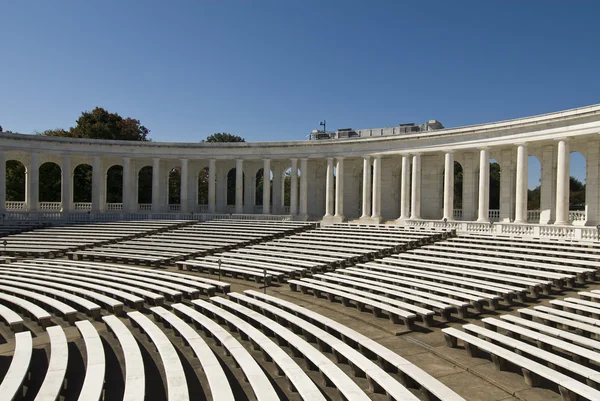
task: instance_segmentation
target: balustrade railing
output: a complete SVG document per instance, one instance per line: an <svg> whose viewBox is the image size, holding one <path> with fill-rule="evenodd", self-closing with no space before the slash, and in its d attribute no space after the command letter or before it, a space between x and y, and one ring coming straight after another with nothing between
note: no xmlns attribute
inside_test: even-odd
<svg viewBox="0 0 600 401"><path fill-rule="evenodd" d="M179 204L169 204L169 211L172 212L179 212L181 209L181 205Z"/></svg>
<svg viewBox="0 0 600 401"><path fill-rule="evenodd" d="M121 203L107 203L106 206L106 210L109 211L122 211L123 209L123 204Z"/></svg>
<svg viewBox="0 0 600 401"><path fill-rule="evenodd" d="M208 213L208 205L206 204L198 204L197 207L197 212L202 213Z"/></svg>
<svg viewBox="0 0 600 401"><path fill-rule="evenodd" d="M570 222L577 222L586 221L586 211L569 211L569 213L568 218Z"/></svg>
<svg viewBox="0 0 600 401"><path fill-rule="evenodd" d="M152 204L150 203L140 203L142 204L138 204L138 211L142 212L145 211L151 211L152 209Z"/></svg>
<svg viewBox="0 0 600 401"><path fill-rule="evenodd" d="M62 207L62 202L40 202L39 205L39 210L44 211L60 211Z"/></svg>
<svg viewBox="0 0 600 401"><path fill-rule="evenodd" d="M91 211L92 207L92 203L90 202L75 202L77 203L73 203L73 209L76 211Z"/></svg>
<svg viewBox="0 0 600 401"><path fill-rule="evenodd" d="M283 207L285 215L286 214L290 214L290 206L288 205Z"/></svg>
<svg viewBox="0 0 600 401"><path fill-rule="evenodd" d="M539 210L528 210L527 213L527 221L531 223L538 223L540 220L541 215L541 211Z"/></svg>
<svg viewBox="0 0 600 401"><path fill-rule="evenodd" d="M490 221L496 222L500 220L500 210L498 209L490 209L488 213L488 217Z"/></svg>
<svg viewBox="0 0 600 401"><path fill-rule="evenodd" d="M233 214L235 211L235 205L227 205L226 209L226 213Z"/></svg>
<svg viewBox="0 0 600 401"><path fill-rule="evenodd" d="M5 209L8 210L25 210L26 204L24 201L6 201L5 204Z"/></svg>
<svg viewBox="0 0 600 401"><path fill-rule="evenodd" d="M453 212L453 218L457 220L461 220L463 216L463 210L461 209L454 209Z"/></svg>
<svg viewBox="0 0 600 401"><path fill-rule="evenodd" d="M255 205L254 208L254 213L257 214L262 214L263 212L263 206L261 205Z"/></svg>

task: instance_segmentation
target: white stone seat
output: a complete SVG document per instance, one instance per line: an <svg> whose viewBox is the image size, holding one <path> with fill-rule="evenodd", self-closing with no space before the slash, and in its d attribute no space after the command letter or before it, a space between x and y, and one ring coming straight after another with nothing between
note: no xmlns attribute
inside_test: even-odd
<svg viewBox="0 0 600 401"><path fill-rule="evenodd" d="M42 384L36 395L35 401L53 401L57 399L65 386L65 377L69 358L68 345L66 337L62 327L58 326L50 326L46 330L50 340L50 357L47 370Z"/></svg>
<svg viewBox="0 0 600 401"><path fill-rule="evenodd" d="M521 317L531 319L531 320L536 319L540 320L546 324L559 324L565 327L569 327L600 339L600 327L587 323L581 321L573 320L568 317L548 312L552 312L552 308L548 308L540 310L535 308L533 309L519 309L518 311ZM573 313L568 315L574 315Z"/></svg>
<svg viewBox="0 0 600 401"><path fill-rule="evenodd" d="M258 261L252 261L244 259L240 259L235 257L229 257L218 253L217 255L204 257L203 260L214 262L218 262L220 259L226 265L259 269L263 270L264 269L280 272L287 274L290 278L294 278L298 273L303 277L306 273L306 269L295 267L283 266L280 264L270 263Z"/></svg>
<svg viewBox="0 0 600 401"><path fill-rule="evenodd" d="M43 308L30 301L17 296L12 295L5 293L0 292L0 302L4 304L8 303L13 305L36 320L39 325L43 328L48 327L51 323L51 315Z"/></svg>
<svg viewBox="0 0 600 401"><path fill-rule="evenodd" d="M121 347L124 357L125 367L124 392L122 401L145 401L145 373L142 355L138 344L134 336L121 320L115 316L109 315L102 318L108 328L116 337Z"/></svg>
<svg viewBox="0 0 600 401"><path fill-rule="evenodd" d="M234 401L234 396L226 375L218 360L210 348L194 329L174 314L161 307L153 307L151 310L157 322L162 322L165 327L171 327L178 335L182 337L185 343L190 346L199 360L209 383L211 394L213 400Z"/></svg>
<svg viewBox="0 0 600 401"><path fill-rule="evenodd" d="M261 368L256 361L240 343L230 333L208 317L184 304L173 304L172 307L178 317L191 320L197 329L202 329L208 335L215 339L237 363L250 385L258 401L279 401L279 397L273 386Z"/></svg>
<svg viewBox="0 0 600 401"><path fill-rule="evenodd" d="M95 294L108 296L111 299L116 298L128 303L130 307L138 309L142 307L144 299L135 295L108 286L100 280L96 280L97 284L72 278L73 274L67 274L35 269L35 266L29 267L16 267L10 270L11 277L40 277L42 274L46 280L48 285L52 285L56 282L65 284L73 291L89 290ZM119 302L115 300L113 305L118 309L112 309L112 313L119 314L123 311L119 309Z"/></svg>
<svg viewBox="0 0 600 401"><path fill-rule="evenodd" d="M228 274L232 275L233 277L242 276L246 281L251 277L257 282L265 281L268 286L273 278L280 282L283 282L284 274L280 272L276 272L268 269L265 275L263 270L259 269L246 268L236 267L232 265L223 264L219 267L218 263L210 262L195 259L193 260L181 261L177 262L177 267L181 266L180 271L184 266L188 270L195 268L200 272L207 271L212 274L217 274L219 269L223 275Z"/></svg>
<svg viewBox="0 0 600 401"><path fill-rule="evenodd" d="M374 316L378 316L383 310L387 313L390 320L394 323L402 322L408 329L412 329L413 327L416 314L398 308L372 299L359 296L343 291L305 281L303 280L289 280L288 283L293 291L300 289L303 293L310 289L317 298L321 294L326 294L329 300L333 301L334 297L339 297L345 306L350 305L350 301L354 302L355 306L361 311L365 311L365 306L369 306Z"/></svg>
<svg viewBox="0 0 600 401"><path fill-rule="evenodd" d="M32 269L36 269L42 271L56 272L74 276L79 280L84 281L89 281L101 285L111 286L143 297L148 302L158 305L164 301L164 296L160 294L145 289L145 287L150 288L155 286L137 280L133 278L125 278L109 276L100 272L94 272L84 269L65 266L51 266L39 264L31 264L27 266ZM160 291L169 293L174 298L181 298L181 293L167 288L162 287Z"/></svg>
<svg viewBox="0 0 600 401"><path fill-rule="evenodd" d="M462 253L443 252L435 251L430 251L426 249L415 249L407 252L420 256L425 255L439 257L449 263L450 259L456 260L465 265L481 268L481 269L513 274L527 277L542 278L550 280L559 288L563 288L565 284L574 288L576 275L563 273L558 273L532 268L515 267L504 265L510 262L506 259L488 257L479 255L475 258ZM534 267L535 263L531 262L525 263ZM487 263L477 262L481 260Z"/></svg>
<svg viewBox="0 0 600 401"><path fill-rule="evenodd" d="M239 259L258 260L263 260L266 262L271 262L280 263L289 266L294 266L305 269L315 272L321 269L323 269L328 265L325 263L318 263L296 259L283 257L284 256L271 257L265 255L265 253L255 252L242 252L241 253L242 249L235 249L225 253ZM247 250L247 248L243 248Z"/></svg>
<svg viewBox="0 0 600 401"><path fill-rule="evenodd" d="M104 375L106 371L106 361L104 357L104 348L97 330L88 320L83 320L75 323L85 343L86 358L85 375L79 394L79 401L96 401L104 399L103 395L104 383Z"/></svg>
<svg viewBox="0 0 600 401"><path fill-rule="evenodd" d="M286 246L282 246L276 243L270 242L263 244L253 246L253 249L268 251L281 252L287 255L292 254L298 255L298 258L306 258L311 257L315 260L320 261L327 261L332 264L344 265L348 261L355 261L358 256L349 255L331 251L326 251L308 248L302 248Z"/></svg>
<svg viewBox="0 0 600 401"><path fill-rule="evenodd" d="M258 246L247 247L236 249L232 249L231 252L270 256L274 258L282 257L287 259L305 261L310 261L319 265L325 265L329 263L336 264L340 263L342 259L321 256L307 255L300 253L281 251L269 251L270 247L263 247L256 245Z"/></svg>
<svg viewBox="0 0 600 401"><path fill-rule="evenodd" d="M22 317L12 309L0 303L0 318L5 321L12 331L16 333L22 331L24 327L24 323Z"/></svg>
<svg viewBox="0 0 600 401"><path fill-rule="evenodd" d="M101 307L96 303L74 293L68 292L46 283L40 280L34 280L21 277L10 278L10 276L0 275L0 285L4 285L21 288L42 294L45 294L61 300L73 306L94 319L99 319L101 314Z"/></svg>
<svg viewBox="0 0 600 401"><path fill-rule="evenodd" d="M485 278L503 283L507 283L524 285L528 287L531 298L537 298L539 290L541 288L544 294L551 294L552 281L533 277L518 276L507 272L498 272L489 270L477 269L477 264L471 262L467 267L463 262L442 258L413 255L404 253L388 258L382 258L382 262L394 265L409 266L417 266L425 269L442 272L449 272L472 277L478 277Z"/></svg>
<svg viewBox="0 0 600 401"><path fill-rule="evenodd" d="M450 247L442 245L444 243L437 243L429 246L422 249L435 250L446 250L450 249L455 250L463 254L473 254L472 259L483 260L491 262L502 261L501 263L516 266L532 267L542 270L547 270L562 273L566 272L577 276L578 282L583 283L595 280L597 262L576 260L568 261L563 258L557 258L544 256L540 255L536 256L528 256L527 254L504 251L493 251L494 257L485 256L490 254L490 249L473 249L466 247ZM577 264L583 266L571 266ZM542 261L546 263L538 263Z"/></svg>
<svg viewBox="0 0 600 401"><path fill-rule="evenodd" d="M388 246L377 245L373 244L364 244L352 242L350 246L348 242L331 239L320 239L318 236L314 237L298 237L294 236L292 237L288 237L276 240L278 242L293 244L308 245L312 245L319 249L332 249L345 250L349 247L354 252L358 252L359 254L366 253L391 253L392 248Z"/></svg>
<svg viewBox="0 0 600 401"><path fill-rule="evenodd" d="M554 308L565 310L564 311L578 314L586 316L590 316L595 319L600 319L600 305L595 305L587 301L576 298L567 297L562 300L552 300L548 303Z"/></svg>
<svg viewBox="0 0 600 401"><path fill-rule="evenodd" d="M141 313L136 311L127 314L134 326L140 328L150 339L155 346L160 356L164 368L167 391L167 399L172 400L185 401L189 401L189 394L184 370L176 350L167 337L150 319Z"/></svg>
<svg viewBox="0 0 600 401"><path fill-rule="evenodd" d="M505 321L537 331L541 333L561 339L565 339L571 343L580 345L589 349L600 350L600 341L594 340L578 334L552 327L548 325L535 322L531 320L525 319L512 315L501 315L500 318Z"/></svg>
<svg viewBox="0 0 600 401"><path fill-rule="evenodd" d="M433 325L433 317L436 312L447 321L450 313L460 308L465 310L469 304L452 300L456 305L440 302L411 294L403 293L401 289L395 290L389 289L375 285L366 280L364 282L352 280L350 276L346 276L341 274L328 273L313 275L316 280L307 279L307 281L316 284L346 292L392 305L397 307L417 314L428 328ZM412 301L418 304L413 304L404 301Z"/></svg>
<svg viewBox="0 0 600 401"><path fill-rule="evenodd" d="M23 331L15 334L13 357L7 372L0 384L0 399L10 401L21 398L22 395L23 385L29 371L33 349L33 343L30 331Z"/></svg>
<svg viewBox="0 0 600 401"><path fill-rule="evenodd" d="M46 295L9 285L0 284L0 291L19 297L23 297L32 302L48 306L51 309L64 318L64 320L70 323L74 322L77 312L77 310L70 306L56 299L50 297Z"/></svg>
<svg viewBox="0 0 600 401"><path fill-rule="evenodd" d="M412 393L377 365L357 351L340 340L323 330L305 321L285 312L281 311L278 316L282 317L305 333L307 337L312 339L319 343L319 348L324 349L329 346L336 358L338 364L345 361L352 367L355 375L363 374L367 377L371 391L376 392L380 391L386 393L390 400L419 400ZM218 305L259 324L266 329L290 344L298 344L297 335L264 315L230 300L218 297L212 297L210 301ZM209 310L214 313L215 309L208 307L204 301L201 306L205 310ZM230 293L229 297L244 296L239 294ZM333 377L329 378L336 384Z"/></svg>
<svg viewBox="0 0 600 401"><path fill-rule="evenodd" d="M401 285L403 284L412 288L421 288L444 292L446 289L457 291L461 294L468 294L491 300L490 306L493 308L497 307L497 301L501 296L510 305L516 295L524 302L526 299L526 289L513 286L491 283L487 281L463 277L459 277L443 273L429 272L417 269L399 267L395 267L389 270L389 265L380 264L376 262L369 262L365 264L357 264L356 267L343 269L344 273L376 280L382 282L392 283L395 285Z"/></svg>
<svg viewBox="0 0 600 401"><path fill-rule="evenodd" d="M457 338L463 341L470 355L473 357L478 349L491 354L497 369L504 370L506 361L520 367L527 383L533 386L539 383L539 376L558 385L561 396L564 401L576 398L577 395L591 400L600 399L600 392L585 384L573 379L568 376L549 368L526 357L520 355L472 335L453 328L446 328L441 330L445 335L448 346L452 347L456 347Z"/></svg>
<svg viewBox="0 0 600 401"><path fill-rule="evenodd" d="M507 321L490 318L484 318L482 321L486 329L497 331L501 329L508 333L508 336L517 339L525 337L535 342L539 348L551 352L553 348L565 351L572 356L573 361L588 366L588 360L600 365L600 353L593 351L586 347L579 346L563 340L512 324Z"/></svg>
<svg viewBox="0 0 600 401"><path fill-rule="evenodd" d="M333 330L338 333L341 339L351 346L363 352L367 351L375 355L387 371L396 370L398 374L409 377L431 401L432 396L441 401L463 401L465 400L443 384L415 365L372 339L338 322L297 304L266 294L251 289L244 291L245 297L233 292L230 297L243 304L258 307L273 314L278 313L278 309L292 313L328 331ZM267 305L275 305L277 309L273 309Z"/></svg>
<svg viewBox="0 0 600 401"><path fill-rule="evenodd" d="M435 310L446 320L450 311L458 311L460 316L466 316L467 308L471 306L479 312L483 311L481 304L485 299L473 297L467 294L461 294L455 291L450 291L446 292L442 289L432 286L423 285L421 289L417 286L411 285L414 283L397 281L401 284L393 284L377 281L378 276L362 276L355 271L347 271L344 269L339 269L334 273L326 273L323 275L314 275L314 277L327 279L333 277L337 282L374 292L378 292L391 297L397 297L425 305ZM459 296L452 296L456 293Z"/></svg>
<svg viewBox="0 0 600 401"><path fill-rule="evenodd" d="M194 287L210 296L214 295L215 287L228 287L229 283L219 282L214 280L202 278L190 275L182 274L161 270L150 270L146 268L142 268L130 266L119 266L97 262L85 262L65 260L60 260L50 259L46 260L42 259L38 259L31 262L36 263L56 264L66 266L80 266L91 270L112 271L126 273L130 275L134 275L138 280L141 277L148 277L156 280L160 280L161 285L168 285L169 282L172 282L190 287Z"/></svg>
<svg viewBox="0 0 600 401"><path fill-rule="evenodd" d="M142 254L120 253L112 251L113 252L107 252L91 250L87 250L85 251L67 252L68 259L74 259L83 260L85 257L94 259L97 258L102 261L107 260L121 261L124 263L130 262L136 264L143 264L152 265L159 268L161 264L168 264L168 258L160 257L146 256Z"/></svg>
<svg viewBox="0 0 600 401"><path fill-rule="evenodd" d="M563 370L583 379L587 385L593 388L598 388L600 385L600 373L595 370L572 361L540 348L501 334L483 327L472 324L468 324L463 326L464 331L475 336L483 337L488 339L497 345L501 344L511 350L522 356L528 355L547 364L552 368L556 370ZM590 357L592 353L590 350Z"/></svg>
<svg viewBox="0 0 600 401"><path fill-rule="evenodd" d="M362 253L352 252L348 252L335 246L321 245L303 242L291 242L286 239L280 239L264 243L268 246L278 248L285 248L308 253L322 253L324 254L351 260L357 260L365 258Z"/></svg>

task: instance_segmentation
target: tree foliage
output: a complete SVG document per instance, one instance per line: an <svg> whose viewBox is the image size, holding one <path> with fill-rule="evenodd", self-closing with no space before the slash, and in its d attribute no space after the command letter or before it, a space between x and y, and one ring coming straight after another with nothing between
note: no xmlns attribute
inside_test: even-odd
<svg viewBox="0 0 600 401"><path fill-rule="evenodd" d="M228 133L214 133L206 138L205 142L211 143L222 142L245 142L245 139L239 136Z"/></svg>

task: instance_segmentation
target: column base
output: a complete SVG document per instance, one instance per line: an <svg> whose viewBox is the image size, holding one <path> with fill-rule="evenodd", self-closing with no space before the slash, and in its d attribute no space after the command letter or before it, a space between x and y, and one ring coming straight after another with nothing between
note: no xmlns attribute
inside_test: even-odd
<svg viewBox="0 0 600 401"><path fill-rule="evenodd" d="M408 217L400 216L399 218L395 220L396 224L403 225L404 225L409 218Z"/></svg>
<svg viewBox="0 0 600 401"><path fill-rule="evenodd" d="M484 218L480 218L482 219L477 219L477 222L480 223L489 223L490 221L488 217L488 219Z"/></svg>
<svg viewBox="0 0 600 401"><path fill-rule="evenodd" d="M518 224L525 224L529 223L525 220L516 220L511 223Z"/></svg>
<svg viewBox="0 0 600 401"><path fill-rule="evenodd" d="M555 220L554 225L561 225L565 226L568 225L568 226L572 225L571 222L567 221L556 221Z"/></svg>
<svg viewBox="0 0 600 401"><path fill-rule="evenodd" d="M325 225L324 226L328 225L332 225L335 223L333 215L324 215L321 221L321 225Z"/></svg>

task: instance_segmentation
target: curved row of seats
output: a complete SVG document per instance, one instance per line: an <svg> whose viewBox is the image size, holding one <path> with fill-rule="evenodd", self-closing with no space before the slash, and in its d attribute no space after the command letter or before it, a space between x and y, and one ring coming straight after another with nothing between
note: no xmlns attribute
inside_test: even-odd
<svg viewBox="0 0 600 401"><path fill-rule="evenodd" d="M550 253L542 241L524 242L527 246L518 247L518 240L503 239L497 240L490 236L449 237L445 239L350 267L294 280L287 280L292 290L327 298L377 315L387 317L394 323L403 323L410 329L417 320L426 326L434 325L437 319L447 322L453 314L462 319L471 314L483 313L486 309L493 310L537 298L542 293L546 295L595 280L600 254L600 247L595 246L574 248L555 246L555 251Z"/></svg>
<svg viewBox="0 0 600 401"><path fill-rule="evenodd" d="M0 247L0 254L4 255L26 257L55 257L73 251L96 245L113 243L128 238L134 238L169 229L190 224L190 221L161 221L150 220L146 221L111 222L80 224L72 224L64 226L52 226L3 237L3 241L7 241L5 246Z"/></svg>
<svg viewBox="0 0 600 401"><path fill-rule="evenodd" d="M298 276L303 277L309 274L372 259L378 257L446 237L452 233L437 231L421 231L405 229L399 227L379 225L363 226L351 224L339 224L301 232L258 244L235 248L228 251L184 261L177 262L178 269L196 270L213 274L221 274L268 283L275 281L282 282L286 279L294 279Z"/></svg>
<svg viewBox="0 0 600 401"><path fill-rule="evenodd" d="M391 400L419 400L419 391L429 400L463 401L463 398L418 367L371 339L339 323L315 312L274 297L253 291L242 294L229 292L228 297L212 297L208 300L194 299L190 302L151 307L149 311L131 311L121 317L106 315L102 317L103 324L82 320L74 321L80 337L68 336L62 325L51 325L45 328L45 333L38 333L38 344L44 344L50 357L40 367L33 354L34 346L30 330L18 331L10 341L13 345L12 359L0 385L0 400L14 400L24 394L28 399L55 400L68 391L79 400L103 400L108 387L120 383L119 398L128 401L142 401L158 380L164 392L164 399L183 401L196 398L199 384L207 399L223 401L247 398L264 401L281 399L282 394L297 394L301 399L314 401L338 398L355 401L370 401L372 394L382 394ZM76 359L70 355L78 350L68 344L79 339L84 367L81 371L68 365ZM0 317L9 324L20 314L4 304L0 309ZM34 366L44 372L39 385L25 385ZM119 355L121 375L114 379L114 358L110 355ZM202 373L192 373L185 367L198 360ZM275 385L282 380L288 382L285 388ZM81 375L83 380L71 380L73 375ZM153 394L153 399L163 399L161 394ZM343 369L340 365L348 365L351 370ZM225 370L222 363L230 366Z"/></svg>
<svg viewBox="0 0 600 401"><path fill-rule="evenodd" d="M519 369L529 385L538 386L544 380L554 384L564 400L580 399L595 400L600 399L600 290L579 292L578 297L550 300L550 306L538 306L528 309L519 309L517 315L502 315L498 318L485 318L481 320L483 326L472 324L463 325L461 330L454 328L443 329L447 345L452 348L456 348L460 340L471 357L478 357L482 353L490 355L497 370L508 370L510 364Z"/></svg>
<svg viewBox="0 0 600 401"><path fill-rule="evenodd" d="M308 229L314 225L313 223L299 222L293 222L230 220L214 220L206 222L198 223L174 228L167 231L87 249L67 253L68 258L81 260L86 259L148 265L158 267L168 265L174 262L188 258L255 243L288 234Z"/></svg>

